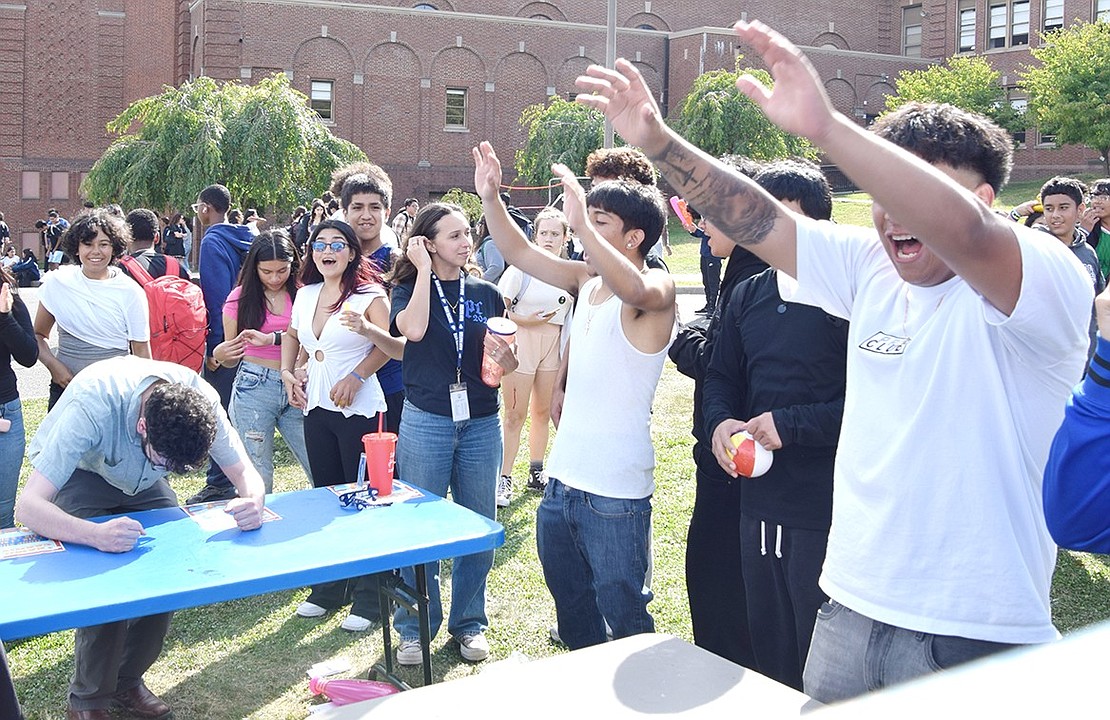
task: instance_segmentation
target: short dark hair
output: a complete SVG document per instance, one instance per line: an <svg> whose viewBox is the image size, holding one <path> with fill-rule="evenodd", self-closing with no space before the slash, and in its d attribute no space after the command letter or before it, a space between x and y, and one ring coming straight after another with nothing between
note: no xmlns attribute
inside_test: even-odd
<svg viewBox="0 0 1110 720"><path fill-rule="evenodd" d="M152 389L145 402L144 413L147 431L147 440L151 448L165 459L169 470L176 473L183 473L200 466L208 455L216 435L217 429L215 403L198 390L178 383L160 382Z"/></svg>
<svg viewBox="0 0 1110 720"><path fill-rule="evenodd" d="M622 220L624 233L634 228L642 230L645 236L638 249L641 257L645 257L651 248L659 239L666 217L662 195L654 185L646 185L630 180L622 179L602 182L591 189L586 198L587 207L592 207L617 216Z"/></svg>
<svg viewBox="0 0 1110 720"><path fill-rule="evenodd" d="M403 207L407 207L413 204L418 204L418 199L414 197L409 197L404 200ZM0 214L0 220L2 220L2 214Z"/></svg>
<svg viewBox="0 0 1110 720"><path fill-rule="evenodd" d="M126 221L130 228L132 239L139 241L153 241L159 236L159 219L153 211L145 208L137 208L130 211L126 217Z"/></svg>
<svg viewBox="0 0 1110 720"><path fill-rule="evenodd" d="M1013 140L1009 133L984 116L941 103L910 102L879 118L872 127L877 136L881 137L935 165L943 164L956 169L967 169L976 173L997 192L1007 183L1012 165Z"/></svg>
<svg viewBox="0 0 1110 720"><path fill-rule="evenodd" d="M389 205L388 192L384 191L381 185L380 179L366 173L355 173L346 177L341 187L339 195L341 207L346 211L353 199L354 195L361 194L378 194L387 209Z"/></svg>
<svg viewBox="0 0 1110 720"><path fill-rule="evenodd" d="M59 215L56 209L51 207L48 211L47 215L51 217L58 217Z"/></svg>
<svg viewBox="0 0 1110 720"><path fill-rule="evenodd" d="M1087 188L1084 183L1075 178L1060 176L1055 176L1049 180L1041 187L1039 196L1043 205L1044 197L1052 195L1065 195L1071 198L1077 206L1083 203L1087 192Z"/></svg>
<svg viewBox="0 0 1110 720"><path fill-rule="evenodd" d="M809 161L800 159L788 159L770 163L757 173L754 181L775 198L781 200L792 200L798 202L804 214L811 218L821 220L830 220L832 215L832 197L831 188L825 176L818 166Z"/></svg>
<svg viewBox="0 0 1110 720"><path fill-rule="evenodd" d="M231 206L231 194L227 187L220 184L212 184L203 189L199 195L199 200L204 203L210 205L217 213L226 214Z"/></svg>
<svg viewBox="0 0 1110 720"><path fill-rule="evenodd" d="M378 189L374 190L364 190L359 192L376 192L381 195L384 204L387 208L391 206L392 194L392 182L386 171L376 164L369 162L356 162L340 168L332 173L332 183L328 192L334 198L341 197L344 184L349 177L356 174L364 174L376 184ZM347 207L347 202L343 202L343 207Z"/></svg>
<svg viewBox="0 0 1110 720"><path fill-rule="evenodd" d="M590 177L600 177L608 179L625 179L645 185L656 185L656 176L654 166L643 152L633 147L625 146L613 148L598 148L587 157L585 174Z"/></svg>
<svg viewBox="0 0 1110 720"><path fill-rule="evenodd" d="M1093 181L1089 188L1090 195L1093 196L1097 195L1110 196L1110 177Z"/></svg>
<svg viewBox="0 0 1110 720"><path fill-rule="evenodd" d="M113 259L117 259L125 253L131 241L131 231L124 219L105 208L93 208L82 212L69 227L60 242L60 248L75 261L78 261L78 246L84 242L91 241L96 235L98 230L102 231L111 242Z"/></svg>
<svg viewBox="0 0 1110 720"><path fill-rule="evenodd" d="M228 222L231 224L242 224L243 216L242 212L239 208L235 208L230 210L227 214Z"/></svg>

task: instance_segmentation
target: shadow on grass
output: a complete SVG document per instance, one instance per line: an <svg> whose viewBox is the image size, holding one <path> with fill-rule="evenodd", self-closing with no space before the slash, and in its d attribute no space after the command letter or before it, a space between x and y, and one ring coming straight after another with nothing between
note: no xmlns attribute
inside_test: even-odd
<svg viewBox="0 0 1110 720"><path fill-rule="evenodd" d="M55 635L60 638L67 634L72 635L72 630L38 638L34 638L5 644L7 649L18 697L28 720L33 720L64 717L68 698L68 685L72 668L72 653L70 652L50 663L41 664L36 670L28 674L22 674L20 670L25 657L34 651L30 648L20 648L26 645L35 644L35 650L42 647L41 641L51 644L57 643L72 646L72 641L69 637L64 640L54 640Z"/></svg>

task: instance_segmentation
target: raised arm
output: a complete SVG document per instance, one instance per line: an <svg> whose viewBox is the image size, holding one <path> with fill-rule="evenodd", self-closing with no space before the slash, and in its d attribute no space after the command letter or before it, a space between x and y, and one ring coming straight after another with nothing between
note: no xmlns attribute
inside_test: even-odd
<svg viewBox="0 0 1110 720"><path fill-rule="evenodd" d="M521 230L511 218L499 195L502 173L500 162L489 142L484 141L472 151L475 165L475 189L481 199L487 226L494 243L509 264L536 278L577 295L580 285L588 278L585 263L561 259L539 250L536 246L528 242Z"/></svg>
<svg viewBox="0 0 1110 720"><path fill-rule="evenodd" d="M564 192L564 209L571 226L582 243L593 267L616 296L626 304L648 312L673 312L675 300L675 291L673 279L668 272L652 270L644 272L599 235L587 212L585 193L574 174L566 165L554 164L551 171L562 181ZM612 216L608 216L605 221L612 221ZM641 238L641 243L648 240Z"/></svg>

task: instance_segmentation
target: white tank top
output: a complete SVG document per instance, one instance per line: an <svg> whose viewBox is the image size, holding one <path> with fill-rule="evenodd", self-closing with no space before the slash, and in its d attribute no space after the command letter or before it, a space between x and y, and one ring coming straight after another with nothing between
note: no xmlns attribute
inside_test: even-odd
<svg viewBox="0 0 1110 720"><path fill-rule="evenodd" d="M570 487L606 497L637 499L651 496L654 490L654 453L650 432L651 406L669 345L676 335L673 326L668 344L657 353L646 354L636 349L625 336L621 321L622 301L614 295L598 305L589 304L590 297L602 281L595 277L583 285L580 302L573 316L571 331L571 355L562 417L548 464L548 475Z"/></svg>

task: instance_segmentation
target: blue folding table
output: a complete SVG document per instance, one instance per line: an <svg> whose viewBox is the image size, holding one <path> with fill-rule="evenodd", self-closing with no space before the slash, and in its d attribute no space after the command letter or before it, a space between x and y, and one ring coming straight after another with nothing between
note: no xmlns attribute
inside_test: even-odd
<svg viewBox="0 0 1110 720"><path fill-rule="evenodd" d="M343 508L333 492L322 488L268 495L266 505L281 517L254 531L207 531L179 507L126 514L142 523L147 533L130 553L114 554L75 544L67 544L65 551L0 561L0 639L9 640L187 608L411 566L416 567L417 588L393 585L394 595L411 596L420 614L425 684L431 683L426 582L422 563L494 549L504 543L503 526L435 495L360 511ZM388 617L383 615L387 675L393 682Z"/></svg>

